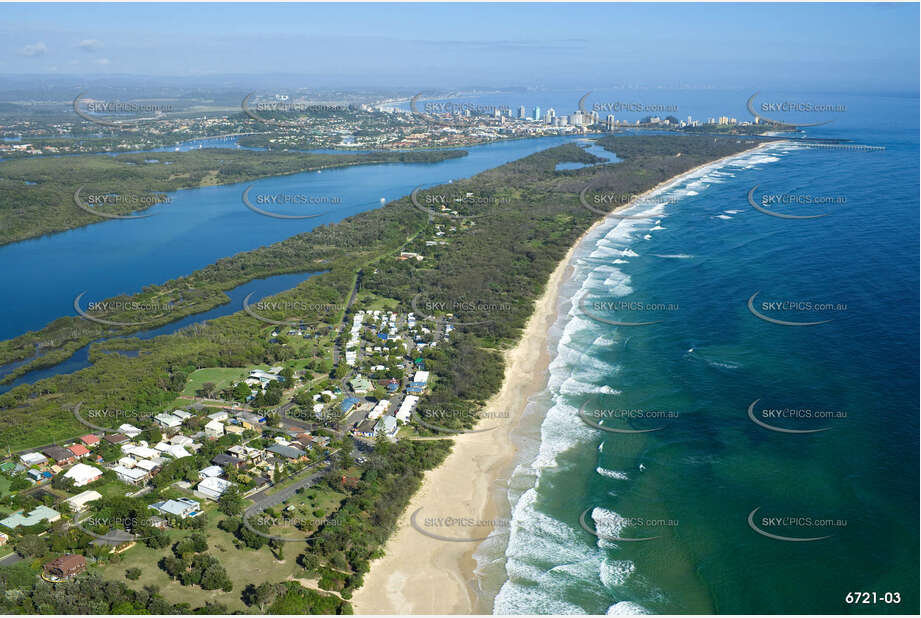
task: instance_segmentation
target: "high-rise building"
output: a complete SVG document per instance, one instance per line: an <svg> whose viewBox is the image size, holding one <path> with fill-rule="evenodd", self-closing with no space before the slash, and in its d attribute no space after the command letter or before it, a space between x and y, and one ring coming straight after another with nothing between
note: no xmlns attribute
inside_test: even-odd
<svg viewBox="0 0 921 618"><path fill-rule="evenodd" d="M609 114L606 119L605 126L607 131L611 131L615 129L616 123L614 114Z"/></svg>
<svg viewBox="0 0 921 618"><path fill-rule="evenodd" d="M553 108L549 108L546 113L544 119L547 124L553 124L556 114L555 110Z"/></svg>
<svg viewBox="0 0 921 618"><path fill-rule="evenodd" d="M518 116L521 120L526 118L526 109L524 105L519 106L519 112Z"/></svg>
<svg viewBox="0 0 921 618"><path fill-rule="evenodd" d="M534 114L533 118L536 122L540 120L540 108L539 106L534 108Z"/></svg>
<svg viewBox="0 0 921 618"><path fill-rule="evenodd" d="M583 115L580 109L572 114L571 118L571 122L573 126L583 126Z"/></svg>

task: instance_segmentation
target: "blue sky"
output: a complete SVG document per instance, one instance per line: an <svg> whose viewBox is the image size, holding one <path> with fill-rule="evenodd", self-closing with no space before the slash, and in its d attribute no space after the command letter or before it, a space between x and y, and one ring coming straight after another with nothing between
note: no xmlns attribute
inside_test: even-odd
<svg viewBox="0 0 921 618"><path fill-rule="evenodd" d="M171 76L282 74L303 76L322 86L466 87L471 86L590 86L597 83L671 87L763 88L777 85L851 91L918 91L919 4L490 4L224 4L50 4L2 5L0 12L0 74L146 75Z"/></svg>

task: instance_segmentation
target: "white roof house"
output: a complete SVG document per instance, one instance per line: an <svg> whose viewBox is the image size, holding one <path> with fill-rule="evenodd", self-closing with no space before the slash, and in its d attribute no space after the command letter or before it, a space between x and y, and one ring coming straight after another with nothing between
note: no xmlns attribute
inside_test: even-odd
<svg viewBox="0 0 921 618"><path fill-rule="evenodd" d="M151 504L148 508L155 510L165 515L176 517L183 519L196 516L201 512L200 503L188 498L183 497L176 499L171 499Z"/></svg>
<svg viewBox="0 0 921 618"><path fill-rule="evenodd" d="M130 469L135 467L138 462L133 457L127 456L119 459L118 461L119 465L123 466Z"/></svg>
<svg viewBox="0 0 921 618"><path fill-rule="evenodd" d="M221 411L208 415L208 418L214 421L225 421L229 419L229 414L225 411Z"/></svg>
<svg viewBox="0 0 921 618"><path fill-rule="evenodd" d="M232 482L216 477L209 477L202 480L197 487L197 491L207 498L213 500L218 500L223 493L227 491L230 487L234 485Z"/></svg>
<svg viewBox="0 0 921 618"><path fill-rule="evenodd" d="M379 418L384 415L387 411L390 405L390 401L385 399L381 399L375 406L369 414L367 419L374 420Z"/></svg>
<svg viewBox="0 0 921 618"><path fill-rule="evenodd" d="M224 435L224 424L216 420L212 420L206 424L204 428L206 435L213 437L218 437Z"/></svg>
<svg viewBox="0 0 921 618"><path fill-rule="evenodd" d="M155 421L163 427L167 429L180 427L182 423L182 419L169 413L161 413L154 416Z"/></svg>
<svg viewBox="0 0 921 618"><path fill-rule="evenodd" d="M199 479L203 480L207 478L214 477L219 477L223 475L223 469L219 466L215 465L211 465L199 471L198 475Z"/></svg>
<svg viewBox="0 0 921 618"><path fill-rule="evenodd" d="M171 445L166 453L168 455L175 459L179 459L181 458L190 456L191 454L183 447L175 445Z"/></svg>
<svg viewBox="0 0 921 618"><path fill-rule="evenodd" d="M133 439L143 432L142 430L132 425L128 424L123 424L117 429L122 433L128 437Z"/></svg>
<svg viewBox="0 0 921 618"><path fill-rule="evenodd" d="M48 461L47 458L43 454L35 452L27 453L20 456L20 459L23 464L27 466L38 465L42 464Z"/></svg>
<svg viewBox="0 0 921 618"><path fill-rule="evenodd" d="M157 462L152 460L148 460L144 459L136 462L136 467L143 470L147 472L151 472L161 465Z"/></svg>
<svg viewBox="0 0 921 618"><path fill-rule="evenodd" d="M193 439L187 436L180 434L176 434L170 438L169 443L173 445L183 446L184 447L192 445L195 441Z"/></svg>
<svg viewBox="0 0 921 618"><path fill-rule="evenodd" d="M68 505L73 511L78 512L83 510L86 506L89 503L102 498L102 494L93 490L88 490L83 492L65 500L64 504Z"/></svg>
<svg viewBox="0 0 921 618"><path fill-rule="evenodd" d="M420 371L416 372L414 377L412 381L416 383L427 384L429 377L429 371Z"/></svg>
<svg viewBox="0 0 921 618"><path fill-rule="evenodd" d="M419 397L412 395L405 396L405 398L395 416L397 420L404 422L408 422L410 418L412 411L419 401Z"/></svg>
<svg viewBox="0 0 921 618"><path fill-rule="evenodd" d="M73 479L75 487L81 487L93 482L102 476L102 471L92 466L82 463L78 463L69 469L65 474L65 478Z"/></svg>
<svg viewBox="0 0 921 618"><path fill-rule="evenodd" d="M181 419L181 420L185 420L192 417L193 415L186 411L177 409L172 412L173 415Z"/></svg>
<svg viewBox="0 0 921 618"><path fill-rule="evenodd" d="M122 446L122 451L127 454L130 455L136 459L150 459L159 455L158 449L150 448L146 446L134 445L129 444Z"/></svg>
<svg viewBox="0 0 921 618"><path fill-rule="evenodd" d="M121 481L132 484L138 484L147 479L148 473L145 471L137 468L131 469L118 465L113 468L113 470Z"/></svg>

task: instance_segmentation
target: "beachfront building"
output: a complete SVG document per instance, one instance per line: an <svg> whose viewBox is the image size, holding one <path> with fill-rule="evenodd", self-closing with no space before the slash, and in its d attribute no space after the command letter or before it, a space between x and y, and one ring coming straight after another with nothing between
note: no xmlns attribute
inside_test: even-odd
<svg viewBox="0 0 921 618"><path fill-rule="evenodd" d="M65 478L73 479L75 487L82 487L99 479L102 475L102 471L92 466L82 463L78 463L68 470L64 475Z"/></svg>
<svg viewBox="0 0 921 618"><path fill-rule="evenodd" d="M395 416L397 420L405 423L409 421L412 413L419 401L419 397L414 395L407 395L403 401Z"/></svg>

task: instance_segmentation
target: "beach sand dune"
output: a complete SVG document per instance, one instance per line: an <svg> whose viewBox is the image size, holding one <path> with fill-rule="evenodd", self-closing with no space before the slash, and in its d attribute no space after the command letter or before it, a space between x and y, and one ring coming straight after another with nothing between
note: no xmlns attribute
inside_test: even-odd
<svg viewBox="0 0 921 618"><path fill-rule="evenodd" d="M530 397L546 388L550 357L547 342L549 331L556 319L560 288L569 273L572 257L585 237L604 222L602 218L583 234L552 273L517 345L505 353L505 377L500 390L486 405L485 410L509 414L495 430L458 436L451 454L439 468L427 472L423 484L398 522L398 528L386 544L384 557L374 562L362 588L355 592L352 602L355 614L490 614L492 600L478 598L474 570L477 564L472 555L479 543L440 540L427 536L411 525L411 516L417 512L417 525L427 517L444 517L490 520L503 517L497 498L505 495L508 480L516 461L513 435ZM448 537L481 538L490 529L455 527L440 528L436 534ZM689 170L636 197L634 202L703 168L719 163L722 159ZM478 429L495 425L500 422L493 418L479 422ZM723 158L728 159L752 152L750 150ZM632 202L617 210L629 208ZM763 144L751 150L767 147Z"/></svg>

